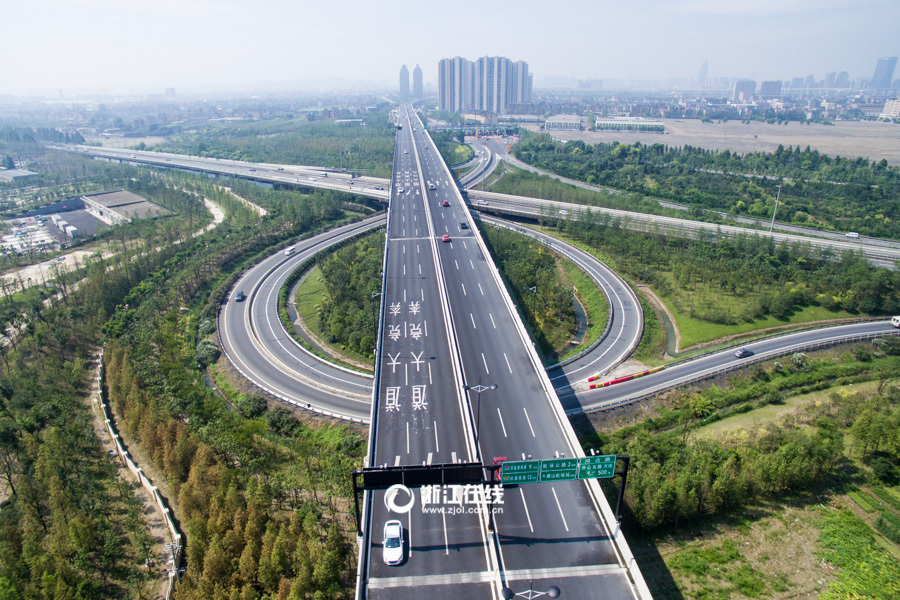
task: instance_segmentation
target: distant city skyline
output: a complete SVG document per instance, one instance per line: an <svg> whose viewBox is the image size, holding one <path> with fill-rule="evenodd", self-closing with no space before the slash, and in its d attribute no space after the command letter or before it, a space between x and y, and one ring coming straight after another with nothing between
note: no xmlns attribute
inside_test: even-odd
<svg viewBox="0 0 900 600"><path fill-rule="evenodd" d="M696 80L703 61L708 61L707 79L787 81L812 74L817 81L846 71L850 81L873 76L878 58L900 55L895 28L900 19L900 2L888 0L651 0L640 4L557 0L553 14L576 16L570 19L547 19L545 2L520 0L514 4L457 1L453 9L434 12L413 2L350 0L337 11L332 4L263 0L251 6L237 0L132 0L126 3L115 0L36 0L7 6L0 24L0 55L16 59L4 61L0 94L72 95L89 90L117 93L201 89L296 88L325 89L338 83L351 88L396 89L399 64L422 65L424 88L436 85L438 60L448 56L523 56L542 78L624 81ZM498 29L490 36L477 23L497 23Z"/></svg>

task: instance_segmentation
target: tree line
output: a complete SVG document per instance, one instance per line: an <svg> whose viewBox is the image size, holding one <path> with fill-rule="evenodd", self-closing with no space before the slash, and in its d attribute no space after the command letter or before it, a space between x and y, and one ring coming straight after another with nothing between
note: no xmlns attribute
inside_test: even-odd
<svg viewBox="0 0 900 600"><path fill-rule="evenodd" d="M524 162L573 179L680 202L693 207L767 219L772 217L780 185L779 214L783 220L797 224L841 231L856 231L875 236L894 238L900 234L897 223L900 211L900 168L889 166L886 160L872 161L862 158L832 157L807 148L781 146L773 153L755 152L744 154L685 146L604 143L590 145L580 141L556 142L546 134L526 134L512 150Z"/></svg>
<svg viewBox="0 0 900 600"><path fill-rule="evenodd" d="M485 242L505 280L510 293L523 313L529 325L543 355L553 363L555 357L565 352L568 343L575 330L575 318L572 288L563 279L555 254L544 245L517 233L501 228L481 227Z"/></svg>
<svg viewBox="0 0 900 600"><path fill-rule="evenodd" d="M365 237L336 251L321 260L319 266L327 294L322 300L318 313L319 324L331 343L344 344L360 354L371 355L374 350L377 327L379 298L373 298L372 294L380 292L385 240L383 232Z"/></svg>

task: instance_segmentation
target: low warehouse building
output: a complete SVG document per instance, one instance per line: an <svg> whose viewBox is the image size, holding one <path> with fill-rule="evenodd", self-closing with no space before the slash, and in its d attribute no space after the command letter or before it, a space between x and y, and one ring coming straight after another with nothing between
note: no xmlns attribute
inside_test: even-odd
<svg viewBox="0 0 900 600"><path fill-rule="evenodd" d="M107 224L114 225L130 222L135 219L153 218L171 215L171 211L150 202L141 196L125 190L114 191L81 196L88 213Z"/></svg>

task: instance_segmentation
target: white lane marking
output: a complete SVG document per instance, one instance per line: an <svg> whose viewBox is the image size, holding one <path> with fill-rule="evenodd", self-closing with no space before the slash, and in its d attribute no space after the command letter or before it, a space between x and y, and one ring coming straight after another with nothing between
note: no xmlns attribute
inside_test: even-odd
<svg viewBox="0 0 900 600"><path fill-rule="evenodd" d="M497 328L495 323L494 321L491 313L489 313L489 317L491 321L493 328L495 329Z"/></svg>
<svg viewBox="0 0 900 600"><path fill-rule="evenodd" d="M428 372L429 384L433 384L432 376L431 363L432 362L428 362Z"/></svg>
<svg viewBox="0 0 900 600"><path fill-rule="evenodd" d="M423 274L422 273L422 268L420 263L418 266L419 275Z"/></svg>
<svg viewBox="0 0 900 600"><path fill-rule="evenodd" d="M442 516L444 533L445 543L445 555L449 555L449 549L447 529L446 522L446 513L443 511L441 512Z"/></svg>
<svg viewBox="0 0 900 600"><path fill-rule="evenodd" d="M406 266L404 263L403 268L403 276L407 275L406 274Z"/></svg>
<svg viewBox="0 0 900 600"><path fill-rule="evenodd" d="M409 511L408 516L408 528L409 536L408 534L409 542L409 556L413 553L412 535L411 524L411 516L413 511Z"/></svg>
<svg viewBox="0 0 900 600"><path fill-rule="evenodd" d="M396 455L395 458L395 466L399 466L401 458L400 455Z"/></svg>
<svg viewBox="0 0 900 600"><path fill-rule="evenodd" d="M505 353L504 352L504 357L510 374L514 373L513 372L510 365L507 354Z"/></svg>
<svg viewBox="0 0 900 600"><path fill-rule="evenodd" d="M523 410L525 414L526 418L527 421L533 437L537 438L536 437L533 427L526 409L523 406Z"/></svg>
<svg viewBox="0 0 900 600"><path fill-rule="evenodd" d="M404 255L406 252L406 245L404 245L406 244L402 245L402 250Z"/></svg>
<svg viewBox="0 0 900 600"><path fill-rule="evenodd" d="M454 260L455 265L457 270L459 270L458 260Z"/></svg>
<svg viewBox="0 0 900 600"><path fill-rule="evenodd" d="M409 386L408 369L408 364L405 364L404 367L405 385Z"/></svg>
<svg viewBox="0 0 900 600"><path fill-rule="evenodd" d="M426 462L427 465L431 465L432 464L433 454L432 452L428 452Z"/></svg>
<svg viewBox="0 0 900 600"><path fill-rule="evenodd" d="M420 300L424 302L425 298L424 293L424 289L422 288L420 288Z"/></svg>
<svg viewBox="0 0 900 600"><path fill-rule="evenodd" d="M434 420L434 425L435 445L436 447L435 452L439 453L439 449L438 432L437 422L435 421Z"/></svg>
<svg viewBox="0 0 900 600"><path fill-rule="evenodd" d="M470 312L471 321L472 319L473 328L477 330L477 326L474 319L474 315L471 313Z"/></svg>
<svg viewBox="0 0 900 600"><path fill-rule="evenodd" d="M454 450L453 452L451 452L452 463L457 463L457 454Z"/></svg>
<svg viewBox="0 0 900 600"><path fill-rule="evenodd" d="M475 268L472 260L471 259L469 260L471 268L474 270Z"/></svg>
<svg viewBox="0 0 900 600"><path fill-rule="evenodd" d="M406 425L406 430L407 454L411 453L410 452L410 444L409 427L409 423L407 420Z"/></svg>
<svg viewBox="0 0 900 600"><path fill-rule="evenodd" d="M427 337L428 337L427 326L427 320L425 320L423 321L424 329L424 336Z"/></svg>
<svg viewBox="0 0 900 600"><path fill-rule="evenodd" d="M403 298L404 304L407 300L407 291L405 288L403 291Z"/></svg>
<svg viewBox="0 0 900 600"><path fill-rule="evenodd" d="M525 500L523 488L521 487L519 488L524 508L525 508L526 515L532 534L534 531L533 526L530 517L530 513L528 509L527 504Z"/></svg>
<svg viewBox="0 0 900 600"><path fill-rule="evenodd" d="M499 420L500 418L501 425L504 435L504 437L508 437L504 422L502 418L502 415L500 411L499 406L497 409Z"/></svg>
<svg viewBox="0 0 900 600"><path fill-rule="evenodd" d="M486 360L484 353L481 353L482 358L484 363L487 374L489 375L490 373Z"/></svg>
<svg viewBox="0 0 900 600"><path fill-rule="evenodd" d="M569 529L566 520L556 493L555 488L551 487L555 500L566 530L568 533Z"/></svg>
<svg viewBox="0 0 900 600"><path fill-rule="evenodd" d="M461 283L463 293L465 294L463 295L467 295L466 292L464 284Z"/></svg>
<svg viewBox="0 0 900 600"><path fill-rule="evenodd" d="M416 245L417 253L421 252L420 251L420 248L418 242Z"/></svg>
<svg viewBox="0 0 900 600"><path fill-rule="evenodd" d="M482 287L480 283L478 283L478 286L482 296L483 294L484 296L484 292Z"/></svg>

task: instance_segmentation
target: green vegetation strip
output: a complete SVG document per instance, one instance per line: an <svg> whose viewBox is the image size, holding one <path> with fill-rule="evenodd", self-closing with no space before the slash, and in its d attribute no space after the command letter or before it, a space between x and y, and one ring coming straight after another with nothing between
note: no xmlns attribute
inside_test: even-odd
<svg viewBox="0 0 900 600"><path fill-rule="evenodd" d="M819 523L821 529L820 542L823 547L820 556L839 569L826 592L819 596L823 600L845 600L849 598L869 598L873 600L892 600L900 597L900 563L876 542L870 528L861 520L848 510L822 509L824 513Z"/></svg>
<svg viewBox="0 0 900 600"><path fill-rule="evenodd" d="M557 142L548 134L526 133L513 149L515 156L524 162L566 177L592 184L608 186L637 194L658 197L689 205L696 216L711 211L722 211L764 219L772 218L779 185L781 189L778 216L795 224L841 231L854 231L895 240L900 234L900 168L888 165L886 160L833 158L813 150L779 146L773 153L754 152L743 155L726 150L720 152L687 146L672 147L659 143L645 145L638 142L632 145L616 143L589 145L581 141Z"/></svg>

